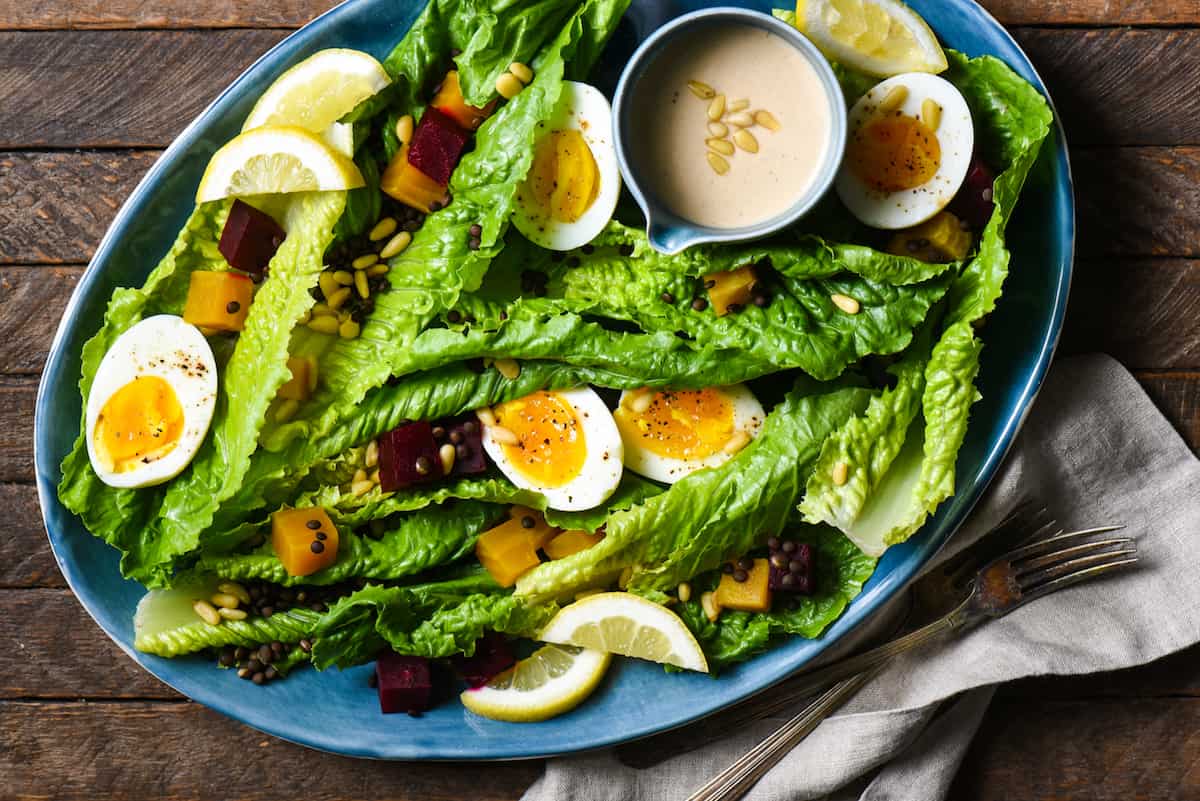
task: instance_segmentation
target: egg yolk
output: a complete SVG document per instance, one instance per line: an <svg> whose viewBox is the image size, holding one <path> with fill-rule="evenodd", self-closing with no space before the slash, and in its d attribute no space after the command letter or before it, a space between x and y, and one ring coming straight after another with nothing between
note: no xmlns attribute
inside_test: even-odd
<svg viewBox="0 0 1200 801"><path fill-rule="evenodd" d="M900 114L892 114L871 120L853 135L847 151L849 163L856 176L870 187L888 193L912 189L930 181L940 168L941 150L936 133L918 118Z"/></svg>
<svg viewBox="0 0 1200 801"><path fill-rule="evenodd" d="M493 410L499 425L513 432L518 438L517 444L501 446L509 463L536 485L544 487L560 487L574 479L581 473L587 453L584 429L572 406L555 393L538 392L523 398L498 405Z"/></svg>
<svg viewBox="0 0 1200 801"><path fill-rule="evenodd" d="M119 389L108 399L98 416L94 433L95 449L103 462L115 473L127 472L143 464L147 464L164 456L174 448L183 431L184 425L183 411L174 390L166 380L158 376L139 376Z"/></svg>
<svg viewBox="0 0 1200 801"><path fill-rule="evenodd" d="M599 191L600 177L592 151L580 131L570 129L552 132L537 142L527 185L534 204L547 216L561 222L569 223L577 221L593 203Z"/></svg>
<svg viewBox="0 0 1200 801"><path fill-rule="evenodd" d="M646 412L637 415L623 405L613 416L624 439L638 442L643 448L659 456L676 459L704 459L722 450L734 433L734 409L725 395L716 389L709 388L702 390L657 392Z"/></svg>

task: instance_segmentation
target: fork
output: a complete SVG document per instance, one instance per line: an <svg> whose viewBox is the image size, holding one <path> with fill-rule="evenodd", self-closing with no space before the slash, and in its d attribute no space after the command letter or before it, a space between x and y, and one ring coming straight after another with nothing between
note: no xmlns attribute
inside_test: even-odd
<svg viewBox="0 0 1200 801"><path fill-rule="evenodd" d="M951 589L977 569L967 586L966 597L943 617L889 643L809 673L789 685L787 696L792 699L835 684L777 731L690 796L688 801L731 801L740 797L823 720L896 656L945 634L966 630L1057 591L1137 563L1137 548L1133 538L1086 539L1120 530L1123 526L1106 526L1041 537L1057 525L1046 518L1044 508L1038 512L1019 510L993 533L1015 528L1023 530L1022 544L980 567L976 550L951 560L955 564L941 577ZM990 534L980 545L995 547L996 537Z"/></svg>

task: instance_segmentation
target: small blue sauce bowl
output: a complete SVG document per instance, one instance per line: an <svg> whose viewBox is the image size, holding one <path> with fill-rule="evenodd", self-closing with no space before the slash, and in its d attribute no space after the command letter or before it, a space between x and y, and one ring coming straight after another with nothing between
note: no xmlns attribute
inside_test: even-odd
<svg viewBox="0 0 1200 801"><path fill-rule="evenodd" d="M648 239L653 248L665 254L678 253L691 246L704 243L745 241L766 237L796 222L817 203L833 183L841 163L845 147L847 124L847 110L840 86L829 62L809 40L793 27L767 14L734 7L715 7L680 16L658 29L640 45L623 71L614 98L614 137L620 170L626 185L646 216ZM814 68L825 91L831 114L831 144L813 182L788 211L751 226L732 228L716 228L701 225L676 215L668 204L640 181L632 165L635 160L632 151L640 131L635 99L639 82L659 55L678 38L685 38L701 29L732 24L751 26L769 31L793 46Z"/></svg>

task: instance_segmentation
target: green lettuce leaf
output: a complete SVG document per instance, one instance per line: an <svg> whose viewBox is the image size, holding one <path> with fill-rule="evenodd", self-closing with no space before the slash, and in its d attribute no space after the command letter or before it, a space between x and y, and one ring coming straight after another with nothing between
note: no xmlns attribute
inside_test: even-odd
<svg viewBox="0 0 1200 801"><path fill-rule="evenodd" d="M626 568L630 568L629 590L646 593L666 590L695 575L717 567L730 556L744 553L773 533L781 531L800 496L805 479L827 435L866 406L871 392L854 387L814 396L803 396L796 390L769 414L760 435L733 459L722 466L692 473L664 492L608 519L605 538L588 550L536 567L517 580L517 594L535 602L549 600L610 583Z"/></svg>
<svg viewBox="0 0 1200 801"><path fill-rule="evenodd" d="M767 649L774 638L785 634L815 639L840 615L874 572L876 560L860 551L851 541L837 532L822 526L812 526L789 532L789 536L812 544L816 552L817 590L810 596L777 594L774 608L766 614L724 610L715 624L710 622L696 599L673 607L696 636L705 652L711 670L715 672L734 663L743 661ZM709 574L693 590L694 597L698 597L701 590L715 588L718 577Z"/></svg>

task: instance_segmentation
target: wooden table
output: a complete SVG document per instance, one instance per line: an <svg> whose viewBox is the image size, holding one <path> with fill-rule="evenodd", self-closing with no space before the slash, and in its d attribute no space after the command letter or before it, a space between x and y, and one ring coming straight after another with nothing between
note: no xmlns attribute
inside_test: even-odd
<svg viewBox="0 0 1200 801"><path fill-rule="evenodd" d="M0 507L7 511L7 541L0 564L0 791L0 798L321 799L516 799L541 771L538 761L467 769L455 765L366 763L317 753L267 737L177 695L126 658L89 619L63 582L46 543L34 491L31 431L36 382L59 317L94 247L127 194L180 129L257 56L330 4L330 0L17 0L0 3ZM986 0L985 4L1014 31L1053 91L1072 147L1079 206L1079 256L1063 352L1104 350L1124 361L1194 449L1200 442L1200 0ZM1094 677L1024 681L1003 689L993 704L951 796L957 799L1200 799L1200 648L1141 669Z"/></svg>

